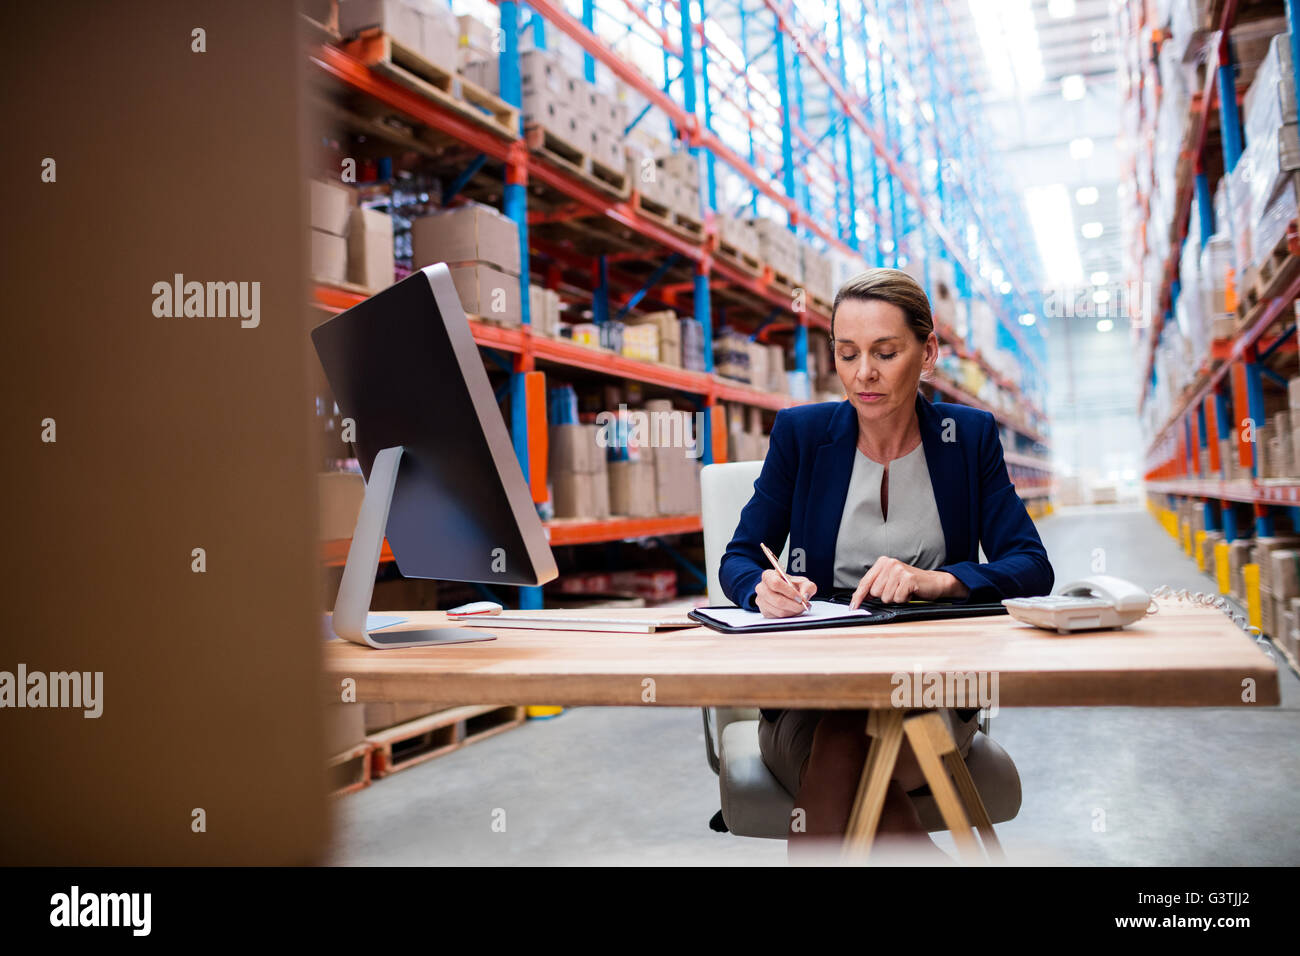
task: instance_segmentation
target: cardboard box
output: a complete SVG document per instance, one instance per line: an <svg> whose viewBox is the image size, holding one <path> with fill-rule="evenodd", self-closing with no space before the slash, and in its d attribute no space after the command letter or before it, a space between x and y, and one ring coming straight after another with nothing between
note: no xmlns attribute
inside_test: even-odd
<svg viewBox="0 0 1300 956"><path fill-rule="evenodd" d="M605 446L598 444L599 426L586 424L563 424L550 427L548 438L549 459L548 474L565 472L588 473L604 472L607 466Z"/></svg>
<svg viewBox="0 0 1300 956"><path fill-rule="evenodd" d="M454 285L466 313L508 324L518 325L521 321L520 284L518 277L506 274L484 265L457 266L450 270Z"/></svg>
<svg viewBox="0 0 1300 956"><path fill-rule="evenodd" d="M312 179L310 183L311 228L338 236L346 235L355 195L351 189L336 183Z"/></svg>
<svg viewBox="0 0 1300 956"><path fill-rule="evenodd" d="M395 274L394 250L392 220L388 213L366 208L356 208L352 213L348 236L348 281L374 291L382 290L393 283Z"/></svg>
<svg viewBox="0 0 1300 956"><path fill-rule="evenodd" d="M473 15L461 15L456 18L458 34L458 68L463 71L465 65L487 59L496 59L500 50L494 50L494 29Z"/></svg>
<svg viewBox="0 0 1300 956"><path fill-rule="evenodd" d="M427 61L451 73L456 73L458 66L459 32L460 28L456 18L448 6L440 0L407 0L416 6L420 22L420 52Z"/></svg>
<svg viewBox="0 0 1300 956"><path fill-rule="evenodd" d="M337 282L347 282L347 241L343 236L333 234L316 229L311 229L311 251L312 277L321 280Z"/></svg>
<svg viewBox="0 0 1300 956"><path fill-rule="evenodd" d="M365 736L365 705L358 703L332 703L325 706L325 732L326 756L334 756L343 753L362 742Z"/></svg>
<svg viewBox="0 0 1300 956"><path fill-rule="evenodd" d="M436 214L415 219L412 224L412 251L414 268L421 268L440 261L449 264L483 263L516 277L520 271L520 252L518 228L512 220L490 207L475 203L469 203Z"/></svg>
<svg viewBox="0 0 1300 956"><path fill-rule="evenodd" d="M616 461L609 463L609 501L611 514L635 517L647 517L655 514L657 505L654 466L651 461Z"/></svg>
<svg viewBox="0 0 1300 956"><path fill-rule="evenodd" d="M554 513L557 518L578 518L597 519L609 517L610 509L609 482L605 471L583 472L561 471L555 473L551 479L552 498L554 506Z"/></svg>
<svg viewBox="0 0 1300 956"><path fill-rule="evenodd" d="M418 52L422 51L423 18L416 8L404 0L339 0L338 9L339 31L344 38L352 37L365 30L377 27L401 45Z"/></svg>

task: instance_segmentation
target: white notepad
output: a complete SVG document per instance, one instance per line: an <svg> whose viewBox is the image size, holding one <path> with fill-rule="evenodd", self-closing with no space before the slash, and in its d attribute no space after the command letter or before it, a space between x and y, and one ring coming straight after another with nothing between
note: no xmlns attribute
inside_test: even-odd
<svg viewBox="0 0 1300 956"><path fill-rule="evenodd" d="M774 618L764 617L761 612L751 611L741 608L696 608L696 614L709 618L726 627L761 630L792 623L841 621L872 616L872 612L863 608L851 609L846 605L820 600L811 600L811 610L787 618Z"/></svg>

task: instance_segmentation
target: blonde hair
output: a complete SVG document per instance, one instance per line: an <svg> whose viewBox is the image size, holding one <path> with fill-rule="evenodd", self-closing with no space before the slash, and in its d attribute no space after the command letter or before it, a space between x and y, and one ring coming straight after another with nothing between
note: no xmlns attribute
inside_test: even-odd
<svg viewBox="0 0 1300 956"><path fill-rule="evenodd" d="M925 342L934 329L934 323L930 302L925 292L916 280L906 272L890 268L872 268L858 274L843 284L836 293L831 312L830 338L833 346L834 340L834 320L839 307L845 301L863 301L880 300L896 306L903 312L907 323L920 342Z"/></svg>

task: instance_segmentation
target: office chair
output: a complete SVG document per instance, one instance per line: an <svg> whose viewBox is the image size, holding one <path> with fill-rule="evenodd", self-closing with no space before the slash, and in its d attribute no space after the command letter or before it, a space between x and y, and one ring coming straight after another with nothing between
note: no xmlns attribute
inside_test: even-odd
<svg viewBox="0 0 1300 956"><path fill-rule="evenodd" d="M718 776L722 808L710 823L713 828L742 836L786 839L794 800L761 759L758 740L759 712L756 708L703 708L707 763ZM741 511L750 498L763 462L757 461L707 465L702 470L702 518L709 604L732 605L720 588L718 573L721 558L738 524ZM1021 787L1017 769L1008 754L989 736L986 716L972 741L966 764L992 823L1002 823L1015 817L1021 804ZM938 807L926 786L909 794L924 826L931 832L947 829ZM783 568L787 562L788 540L779 557Z"/></svg>

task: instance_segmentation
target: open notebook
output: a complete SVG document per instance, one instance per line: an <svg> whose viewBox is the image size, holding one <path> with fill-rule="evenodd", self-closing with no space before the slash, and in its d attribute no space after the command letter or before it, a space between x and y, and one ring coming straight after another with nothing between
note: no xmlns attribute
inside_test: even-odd
<svg viewBox="0 0 1300 956"><path fill-rule="evenodd" d="M777 631L811 629L842 626L861 626L904 621L927 620L1006 614L1006 609L1000 602L974 603L936 601L914 601L903 604L864 603L862 607L851 609L844 602L812 600L810 610L789 618L766 618L762 614L735 607L714 607L696 608L688 613L691 618L713 629L728 633L741 633L751 631Z"/></svg>

